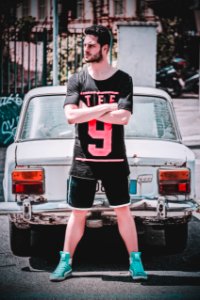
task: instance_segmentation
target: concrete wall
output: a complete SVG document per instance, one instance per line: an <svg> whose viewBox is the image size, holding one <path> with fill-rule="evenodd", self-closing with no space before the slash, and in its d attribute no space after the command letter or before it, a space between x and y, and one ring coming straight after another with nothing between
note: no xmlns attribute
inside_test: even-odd
<svg viewBox="0 0 200 300"><path fill-rule="evenodd" d="M132 76L134 85L143 86L151 86L155 87L156 79L156 64L157 42L156 24L152 22L134 22L130 23L125 23L118 24L118 68L122 69L128 73Z"/></svg>

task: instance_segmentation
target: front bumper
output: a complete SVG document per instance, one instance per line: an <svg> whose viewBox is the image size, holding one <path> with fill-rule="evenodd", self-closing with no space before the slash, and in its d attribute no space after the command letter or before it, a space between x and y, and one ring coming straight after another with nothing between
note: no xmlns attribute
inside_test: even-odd
<svg viewBox="0 0 200 300"><path fill-rule="evenodd" d="M148 199L132 200L130 207L132 215L146 224L154 224L163 225L167 223L173 224L187 221L192 216L192 212L198 210L198 205L194 200L180 201L166 201L164 197L161 197L157 199ZM71 213L71 209L65 201L61 202L55 202L33 205L31 205L29 201L25 201L20 207L17 203L0 203L0 214L10 214L11 220L16 223L25 223L31 225L67 225ZM87 227L101 227L105 225L112 225L117 223L116 215L113 209L104 203L102 207L102 199L97 200L93 206L89 211L87 217Z"/></svg>

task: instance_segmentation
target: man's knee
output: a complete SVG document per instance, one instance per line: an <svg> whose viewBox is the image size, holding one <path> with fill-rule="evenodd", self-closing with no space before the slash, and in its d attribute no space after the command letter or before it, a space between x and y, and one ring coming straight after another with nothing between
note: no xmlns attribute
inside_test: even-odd
<svg viewBox="0 0 200 300"><path fill-rule="evenodd" d="M73 209L72 211L72 215L76 218L82 219L86 218L88 211L88 210Z"/></svg>
<svg viewBox="0 0 200 300"><path fill-rule="evenodd" d="M119 207L114 208L115 214L116 212L117 217L126 217L130 215L130 210L129 205L125 206Z"/></svg>

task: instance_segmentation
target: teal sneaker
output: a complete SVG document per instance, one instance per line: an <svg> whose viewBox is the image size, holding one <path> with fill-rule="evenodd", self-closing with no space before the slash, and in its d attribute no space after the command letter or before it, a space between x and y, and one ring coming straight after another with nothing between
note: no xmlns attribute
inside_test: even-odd
<svg viewBox="0 0 200 300"><path fill-rule="evenodd" d="M59 263L57 267L54 271L49 277L50 281L62 281L64 280L71 275L72 271L71 265L70 262L70 253L66 252L60 251L60 259Z"/></svg>
<svg viewBox="0 0 200 300"><path fill-rule="evenodd" d="M148 277L146 272L144 270L141 259L141 252L131 252L130 257L130 266L129 270L131 275L134 280L138 280L140 279L147 280Z"/></svg>

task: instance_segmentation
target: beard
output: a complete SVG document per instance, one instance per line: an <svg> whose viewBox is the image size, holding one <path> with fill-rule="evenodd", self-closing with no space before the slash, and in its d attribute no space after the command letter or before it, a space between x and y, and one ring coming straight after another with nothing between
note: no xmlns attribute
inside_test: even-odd
<svg viewBox="0 0 200 300"><path fill-rule="evenodd" d="M94 55L92 55L88 58L85 58L85 61L88 63L96 63L101 62L103 58L101 48L98 53Z"/></svg>

